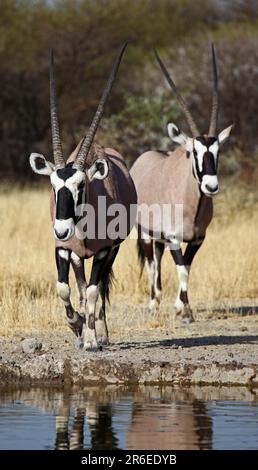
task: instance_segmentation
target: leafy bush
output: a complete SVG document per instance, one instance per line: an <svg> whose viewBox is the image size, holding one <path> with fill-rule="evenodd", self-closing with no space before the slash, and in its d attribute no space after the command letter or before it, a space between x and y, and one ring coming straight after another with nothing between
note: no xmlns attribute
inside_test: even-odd
<svg viewBox="0 0 258 470"><path fill-rule="evenodd" d="M117 143L118 148L122 148L123 152L130 163L143 152L152 149L166 149L172 146L172 143L168 136L166 127L167 123L176 119L179 113L179 109L177 103L171 99L171 95L165 92L159 94L135 95L127 95L123 109L120 113L103 120L102 125L103 134L101 142L108 145L108 137L112 134L112 141Z"/></svg>

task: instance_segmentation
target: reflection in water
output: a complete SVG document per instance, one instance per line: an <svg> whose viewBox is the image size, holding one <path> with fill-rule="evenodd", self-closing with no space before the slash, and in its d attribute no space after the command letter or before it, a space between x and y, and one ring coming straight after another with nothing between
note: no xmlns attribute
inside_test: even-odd
<svg viewBox="0 0 258 470"><path fill-rule="evenodd" d="M157 406L150 404L143 405L135 404L133 407L133 416L126 435L126 440L127 448L132 449L140 448L141 449L175 449L179 450L188 448L189 450L198 449L211 449L212 435L212 423L211 419L207 414L206 404L197 401L187 404L183 403L173 403L168 405L162 404Z"/></svg>
<svg viewBox="0 0 258 470"><path fill-rule="evenodd" d="M99 449L116 449L120 448L133 449L204 449L221 448L222 442L225 448L233 448L235 440L240 439L244 446L244 438L241 440L241 424L246 425L255 440L258 436L253 424L257 427L258 417L258 405L255 394L245 389L218 389L210 387L201 388L177 389L170 387L140 387L134 389L110 386L100 389L91 387L83 391L69 392L43 389L0 391L0 448L39 448L55 448L60 450ZM50 444L44 437L44 429L51 437ZM230 432L227 436L225 424L230 423ZM250 403L254 406L255 413L250 413ZM230 419L227 421L227 409L230 410ZM42 417L48 418L43 425ZM223 405L224 415L220 414ZM236 426L233 420L238 420ZM238 436L233 435L238 432Z"/></svg>
<svg viewBox="0 0 258 470"><path fill-rule="evenodd" d="M96 406L95 411L83 408L76 408L74 414L72 428L69 433L69 409L62 410L60 415L56 416L56 435L55 450L82 450L84 446L84 430L86 422L88 422L90 434L90 449L98 450L117 449L117 439L112 426L112 408L110 404L108 405Z"/></svg>

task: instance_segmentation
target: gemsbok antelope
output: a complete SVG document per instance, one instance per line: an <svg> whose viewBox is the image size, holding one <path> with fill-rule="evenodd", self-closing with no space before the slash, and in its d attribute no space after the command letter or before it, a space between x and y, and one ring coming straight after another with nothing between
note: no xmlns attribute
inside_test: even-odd
<svg viewBox="0 0 258 470"><path fill-rule="evenodd" d="M123 46L115 62L88 132L78 145L65 163L62 149L57 108L53 51L51 52L50 71L50 108L54 164L46 160L43 155L36 153L30 154L30 164L33 171L41 175L48 175L52 186L51 199L51 214L56 242L56 262L58 275L57 288L57 293L63 300L69 325L79 339L80 347L91 350L97 350L101 344L108 344L105 302L108 296L113 264L118 252L120 244L127 236L135 222L132 215L131 207L136 207L137 200L136 191L123 157L117 152L110 148L104 148L92 142L96 133L103 113L104 107L116 77L118 70L126 45ZM73 266L80 297L80 309L79 313L73 308L70 298L69 275L70 262ZM123 235L109 228L117 224L117 206L124 208ZM88 287L86 283L84 268L84 260L93 257L93 262ZM96 306L99 294L101 298L101 307L96 315ZM86 206L87 218L84 217Z"/></svg>
<svg viewBox="0 0 258 470"><path fill-rule="evenodd" d="M148 272L150 293L149 310L155 310L159 306L161 295L161 262L165 245L168 244L177 269L179 284L179 289L175 304L176 313L181 316L183 322L188 323L194 320L188 299L188 282L191 265L195 255L201 246L205 238L207 228L211 221L213 214L213 203L212 198L218 191L218 178L217 174L219 154L221 147L228 138L233 126L226 127L222 132L217 133L218 107L218 82L215 50L212 43L213 89L212 109L208 134L201 135L187 105L156 51L156 57L162 71L168 83L172 89L183 111L192 134L190 137L183 132L173 123L168 123L168 134L172 141L180 145L175 151L162 152L158 151L147 151L138 158L131 169L131 175L136 186L139 207L137 213L138 237L138 253L142 268L145 262ZM160 210L166 206L170 207L170 213ZM182 252L182 242L188 243L184 252ZM180 221L180 207L182 216Z"/></svg>

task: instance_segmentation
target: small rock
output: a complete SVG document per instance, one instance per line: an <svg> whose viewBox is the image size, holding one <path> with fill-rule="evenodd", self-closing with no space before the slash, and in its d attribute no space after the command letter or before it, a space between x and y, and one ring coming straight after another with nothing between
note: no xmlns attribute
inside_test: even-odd
<svg viewBox="0 0 258 470"><path fill-rule="evenodd" d="M21 343L22 349L24 353L28 354L32 354L42 349L42 343L37 340L38 339L32 338L25 338Z"/></svg>
<svg viewBox="0 0 258 470"><path fill-rule="evenodd" d="M228 355L229 357L233 358L234 356L235 355L231 352L229 352Z"/></svg>
<svg viewBox="0 0 258 470"><path fill-rule="evenodd" d="M241 332L248 331L248 328L246 327L242 327L240 330Z"/></svg>

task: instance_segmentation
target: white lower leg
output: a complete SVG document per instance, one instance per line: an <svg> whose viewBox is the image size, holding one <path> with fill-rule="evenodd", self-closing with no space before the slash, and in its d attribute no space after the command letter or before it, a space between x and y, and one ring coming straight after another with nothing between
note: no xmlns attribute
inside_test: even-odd
<svg viewBox="0 0 258 470"><path fill-rule="evenodd" d="M69 306L71 304L70 301L70 288L68 284L66 283L57 281L57 292L59 296L63 301L65 305L65 306Z"/></svg>
<svg viewBox="0 0 258 470"><path fill-rule="evenodd" d="M102 305L99 311L98 316L96 319L95 325L96 327L96 331L97 339L99 344L108 344L108 331L106 322L105 311L105 305Z"/></svg>
<svg viewBox="0 0 258 470"><path fill-rule="evenodd" d="M146 261L146 267L148 275L148 281L150 296L149 304L148 307L150 311L151 311L155 310L158 304L158 302L155 296L155 262L154 260L150 261L152 262Z"/></svg>
<svg viewBox="0 0 258 470"><path fill-rule="evenodd" d="M80 315L85 316L86 314L87 293L87 286L85 282L82 282L78 281L78 287L80 298Z"/></svg>
<svg viewBox="0 0 258 470"><path fill-rule="evenodd" d="M183 292L187 293L188 289L188 283L190 268L189 266L177 265L177 269L179 282L179 287L177 296L175 304L175 308L178 313L182 311L184 307L184 303L181 299L180 296L181 292Z"/></svg>
<svg viewBox="0 0 258 470"><path fill-rule="evenodd" d="M71 258L71 259L75 274L80 298L80 314L81 316L85 316L86 312L87 290L87 285L85 280L84 269L84 263L82 259L73 252L72 251Z"/></svg>
<svg viewBox="0 0 258 470"><path fill-rule="evenodd" d="M95 316L96 304L98 299L99 293L98 286L92 285L87 288L87 299L88 313L88 317L86 318L86 322L84 330L83 338L84 342L84 348L86 349L97 348L98 345L97 342L95 324Z"/></svg>
<svg viewBox="0 0 258 470"><path fill-rule="evenodd" d="M82 327L83 320L79 315L73 308L70 299L70 288L68 284L66 283L57 281L57 292L59 296L62 300L65 306L67 318L70 327L75 334L75 335L79 337L81 335Z"/></svg>

